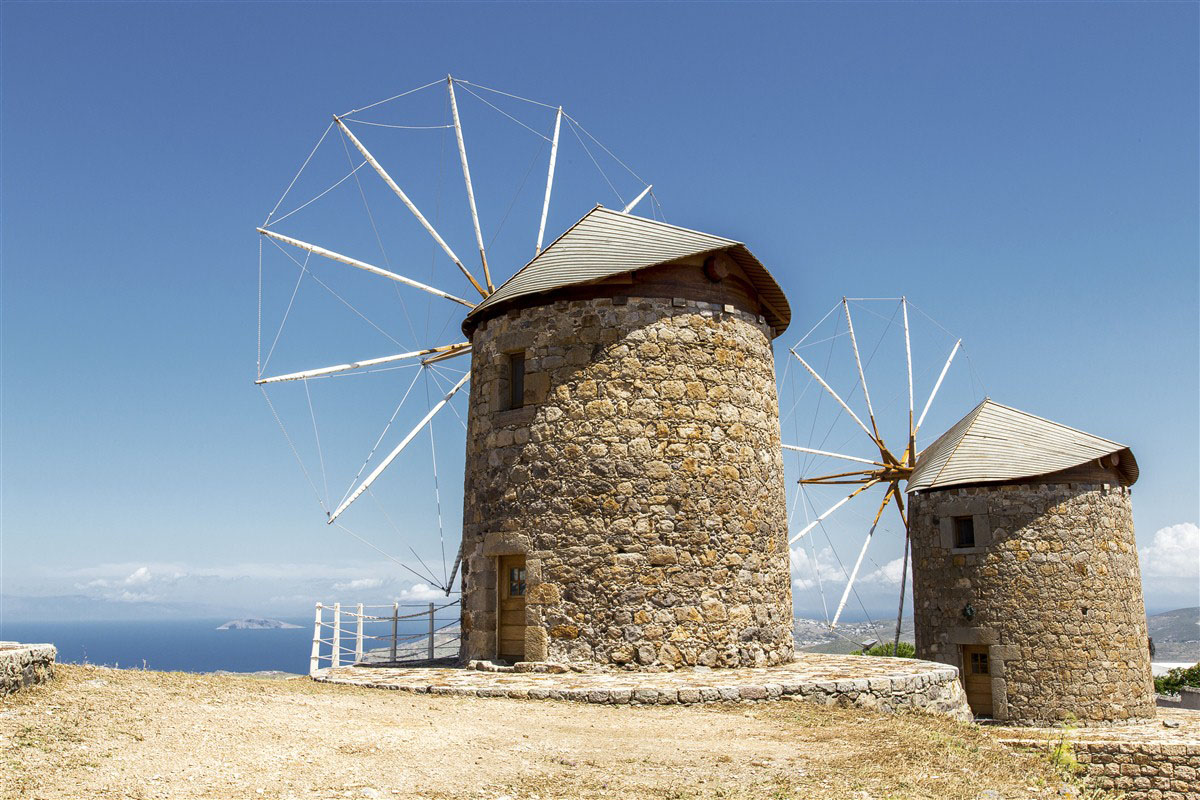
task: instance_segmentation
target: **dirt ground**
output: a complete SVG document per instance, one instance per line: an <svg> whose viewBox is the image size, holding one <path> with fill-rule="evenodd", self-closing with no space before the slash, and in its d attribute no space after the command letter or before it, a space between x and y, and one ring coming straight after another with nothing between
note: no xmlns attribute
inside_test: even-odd
<svg viewBox="0 0 1200 800"><path fill-rule="evenodd" d="M0 796L6 798L488 798L853 798L1030 798L1075 792L1043 757L1006 750L986 730L925 715L893 715L819 707L792 701L688 707L595 706L560 702L427 696L315 683L303 678L275 682L252 678L59 665L57 680L0 700Z"/></svg>

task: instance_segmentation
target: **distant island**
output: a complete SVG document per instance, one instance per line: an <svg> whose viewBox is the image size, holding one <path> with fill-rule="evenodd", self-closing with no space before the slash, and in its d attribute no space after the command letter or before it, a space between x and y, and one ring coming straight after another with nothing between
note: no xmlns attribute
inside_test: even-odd
<svg viewBox="0 0 1200 800"><path fill-rule="evenodd" d="M262 618L243 618L229 621L217 627L216 630L253 630L276 629L291 629L300 628L301 626L278 620Z"/></svg>

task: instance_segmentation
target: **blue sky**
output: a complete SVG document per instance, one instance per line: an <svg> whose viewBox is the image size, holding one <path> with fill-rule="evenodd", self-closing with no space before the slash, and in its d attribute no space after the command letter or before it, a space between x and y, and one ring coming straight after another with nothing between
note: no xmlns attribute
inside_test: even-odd
<svg viewBox="0 0 1200 800"><path fill-rule="evenodd" d="M965 342L972 366L994 399L1131 445L1143 469L1133 502L1152 608L1197 602L1198 224L1197 7L1193 4L287 4L6 3L0 7L3 50L3 592L13 595L82 593L125 603L223 601L223 607L283 611L338 594L415 592L411 574L329 527L260 394L254 389L258 242L255 231L334 114L451 74L563 106L654 187L668 221L744 240L782 281L796 322L779 344L791 344L843 296L906 296ZM486 232L492 234L528 164L536 164L492 253L496 275L506 277L528 256L545 168L541 140L460 95ZM446 546L453 550L462 489L453 418L438 420L439 485L419 460L394 471L390 524L362 513L363 534L408 564L410 546L442 571L431 490L441 492ZM281 368L294 369L397 351L320 291L305 286L276 357ZM371 129L371 143L388 152L465 261L474 249L462 198L430 187L461 187L444 129L390 140L394 130ZM398 370L337 391L314 385L328 457L353 469L412 374ZM379 310L397 343L453 340L453 311L405 294L405 315L378 286L330 271L355 301ZM419 278L465 296L469 288L390 197L376 193L370 201L393 255ZM567 133L548 235L556 235L595 202L618 202ZM292 229L367 247L361 202L349 183L291 219ZM267 248L263 327L273 335L296 274L278 251ZM444 94L385 106L377 119L412 124L443 121ZM872 553L866 606L890 607L887 569L899 552L895 538ZM272 394L301 451L312 445L304 396ZM948 382L940 427L968 410L979 390L965 377ZM341 151L313 160L310 197L346 171ZM489 96L534 126L547 124L546 109ZM933 328L923 364L939 367L945 346ZM863 531L848 528L835 549L851 554ZM622 196L639 184L607 162ZM437 394L437 378L421 378L414 401ZM361 172L366 192L379 192L376 176Z"/></svg>

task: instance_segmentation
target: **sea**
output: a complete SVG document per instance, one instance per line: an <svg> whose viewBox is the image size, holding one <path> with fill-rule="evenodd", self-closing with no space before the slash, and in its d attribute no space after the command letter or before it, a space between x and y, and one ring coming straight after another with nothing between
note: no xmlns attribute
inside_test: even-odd
<svg viewBox="0 0 1200 800"><path fill-rule="evenodd" d="M219 671L250 672L269 670L307 674L313 631L312 618L277 618L301 626L297 628L250 630L215 630L229 618L183 620L109 621L3 622L0 626L0 639L28 643L53 643L57 648L60 662L172 671L203 672Z"/></svg>

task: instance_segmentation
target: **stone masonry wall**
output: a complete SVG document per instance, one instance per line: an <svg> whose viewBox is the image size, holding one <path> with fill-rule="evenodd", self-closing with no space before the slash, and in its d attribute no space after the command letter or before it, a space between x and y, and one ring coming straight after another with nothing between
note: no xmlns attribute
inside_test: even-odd
<svg viewBox="0 0 1200 800"><path fill-rule="evenodd" d="M616 297L553 302L493 317L474 332L464 518L463 656L490 659L496 652L496 556L524 552L527 568L525 659L650 668L769 665L793 659L792 618L783 473L770 331L762 318L731 306L685 300ZM508 353L526 352L525 407L506 411Z"/></svg>
<svg viewBox="0 0 1200 800"><path fill-rule="evenodd" d="M911 495L912 542L917 656L961 667L961 644L988 645L995 718L1023 723L1074 720L1083 724L1100 724L1151 718L1155 713L1145 617L1129 493L1115 478L1112 484L1043 483L948 489ZM952 516L974 515L977 547L953 549L950 526ZM962 613L969 604L975 612L973 620Z"/></svg>
<svg viewBox="0 0 1200 800"><path fill-rule="evenodd" d="M1200 800L1200 743L1131 743L1083 742L1074 745L1076 758L1084 769L1089 783L1100 788L1120 792L1126 800Z"/></svg>
<svg viewBox="0 0 1200 800"><path fill-rule="evenodd" d="M13 693L24 687L51 680L54 674L54 668L57 652L55 646L48 644L39 644L27 645L14 642L0 642L0 698Z"/></svg>

